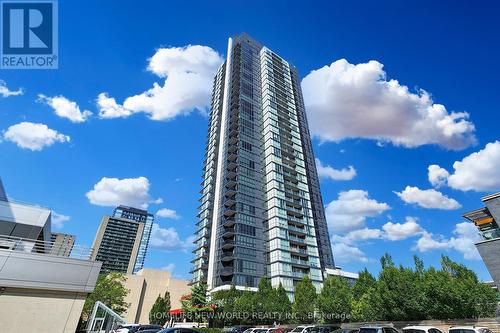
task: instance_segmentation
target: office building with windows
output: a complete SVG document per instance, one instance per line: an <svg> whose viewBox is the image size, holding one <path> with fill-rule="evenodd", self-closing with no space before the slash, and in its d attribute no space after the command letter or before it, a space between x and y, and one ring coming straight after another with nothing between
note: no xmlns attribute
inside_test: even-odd
<svg viewBox="0 0 500 333"><path fill-rule="evenodd" d="M500 221L500 192L485 196L482 199L485 206L466 213L463 216L475 224L479 231L483 239L475 244L497 288L500 288L500 229L499 225Z"/></svg>
<svg viewBox="0 0 500 333"><path fill-rule="evenodd" d="M51 254L69 257L73 248L75 241L75 236L73 235L61 233L57 233L51 232L51 239L52 245L51 250Z"/></svg>
<svg viewBox="0 0 500 333"><path fill-rule="evenodd" d="M112 272L135 273L142 269L147 251L150 236L155 216L144 210L121 205L116 208L111 216L104 216L102 220L94 241L93 247L95 250L94 259L102 262L102 271L107 272Z"/></svg>
<svg viewBox="0 0 500 333"><path fill-rule="evenodd" d="M324 269L335 268L302 95L297 70L284 59L247 35L243 34L229 39L227 59L215 75L203 175L192 271L193 277L192 283L206 282L211 291L227 288L232 284L240 288L256 288L262 276L270 277L273 287L281 283L292 297L295 284L307 274L318 289L322 286Z"/></svg>

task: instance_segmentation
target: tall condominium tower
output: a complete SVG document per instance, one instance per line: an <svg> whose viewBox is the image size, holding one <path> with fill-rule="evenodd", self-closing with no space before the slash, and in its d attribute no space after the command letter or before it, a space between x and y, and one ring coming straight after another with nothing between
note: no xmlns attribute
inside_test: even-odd
<svg viewBox="0 0 500 333"><path fill-rule="evenodd" d="M113 271L127 273L135 273L142 269L144 262L154 219L153 215L144 210L126 206L118 206L114 211L112 216L104 216L102 220L93 244L94 251L92 259L103 262L101 271L108 272Z"/></svg>
<svg viewBox="0 0 500 333"><path fill-rule="evenodd" d="M204 170L195 244L195 254L192 283L206 282L211 291L227 287L233 284L237 286L256 287L263 276L269 277L273 286L283 285L289 294L293 294L295 284L307 274L318 288L322 285L324 268L335 268L318 180L311 142L297 70L277 54L244 34L229 39L226 62L220 67L214 79L212 103L204 166Z"/></svg>

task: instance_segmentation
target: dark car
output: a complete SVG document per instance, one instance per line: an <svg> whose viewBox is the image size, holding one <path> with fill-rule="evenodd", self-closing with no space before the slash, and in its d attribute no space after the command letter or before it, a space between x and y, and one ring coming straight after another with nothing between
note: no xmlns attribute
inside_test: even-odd
<svg viewBox="0 0 500 333"><path fill-rule="evenodd" d="M130 327L128 333L142 333L145 331L149 331L154 330L152 331L156 332L160 331L163 327L158 325L140 325L136 326ZM149 333L151 332L146 332Z"/></svg>
<svg viewBox="0 0 500 333"><path fill-rule="evenodd" d="M359 331L359 329L347 328L345 328L343 329L340 328L332 332L335 333L358 333Z"/></svg>
<svg viewBox="0 0 500 333"><path fill-rule="evenodd" d="M375 325L373 326L366 326L362 327L359 329L359 333L399 333L399 331L395 329L395 328L391 326L380 325Z"/></svg>
<svg viewBox="0 0 500 333"><path fill-rule="evenodd" d="M157 333L162 329L147 329L139 331L141 333Z"/></svg>
<svg viewBox="0 0 500 333"><path fill-rule="evenodd" d="M340 329L340 326L338 325L318 325L314 327L313 327L310 332L313 333L330 333Z"/></svg>

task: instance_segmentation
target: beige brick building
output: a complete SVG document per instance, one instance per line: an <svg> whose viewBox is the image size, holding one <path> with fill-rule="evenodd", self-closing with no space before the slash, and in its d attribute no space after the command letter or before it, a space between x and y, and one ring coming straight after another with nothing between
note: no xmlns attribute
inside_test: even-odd
<svg viewBox="0 0 500 333"><path fill-rule="evenodd" d="M138 323L145 324L149 323L149 313L158 295L163 296L166 291L170 291L171 308L173 309L182 307L180 300L181 296L190 292L190 288L188 285L189 280L181 280L172 278L171 273L167 271L151 269L142 269L136 274L127 274L127 279L125 286L130 291L125 301L131 305L123 317L129 323Z"/></svg>

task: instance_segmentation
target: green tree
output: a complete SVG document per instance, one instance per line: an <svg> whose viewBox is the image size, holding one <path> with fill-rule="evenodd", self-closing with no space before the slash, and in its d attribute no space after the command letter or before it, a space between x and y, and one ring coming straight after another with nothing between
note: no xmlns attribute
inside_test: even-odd
<svg viewBox="0 0 500 333"><path fill-rule="evenodd" d="M216 308L216 312L221 315L217 317L217 322L214 323L216 327L223 327L237 324L238 322L237 318L234 318L235 308L235 303L237 299L241 296L243 292L236 289L233 284L229 290L221 290L216 292L212 294L212 301Z"/></svg>
<svg viewBox="0 0 500 333"><path fill-rule="evenodd" d="M85 323L89 318L96 301L100 301L117 313L120 314L124 313L130 305L125 302L125 298L130 291L124 287L124 282L126 281L126 277L123 273L113 272L106 274L100 274L98 278L93 292L89 294L86 300L82 311L81 320Z"/></svg>
<svg viewBox="0 0 500 333"><path fill-rule="evenodd" d="M199 283L194 285L191 289L191 293L182 297L181 302L183 311L188 320L200 322L204 320L208 312L213 312L212 304L208 302L207 297L207 285L204 283Z"/></svg>
<svg viewBox="0 0 500 333"><path fill-rule="evenodd" d="M284 324L289 323L292 311L292 304L284 288L280 282L279 287L274 290L274 295L273 300L275 305L274 308L278 316L278 320L280 324Z"/></svg>
<svg viewBox="0 0 500 333"><path fill-rule="evenodd" d="M416 274L411 268L397 267L386 262L381 271L377 285L379 304L377 304L381 309L383 320L406 320L425 319L424 313L425 306L419 302L421 290L418 283ZM387 259L391 257L384 257Z"/></svg>
<svg viewBox="0 0 500 333"><path fill-rule="evenodd" d="M385 268L395 267L395 265L391 256L387 253L386 253L381 257L380 262L383 270Z"/></svg>
<svg viewBox="0 0 500 333"><path fill-rule="evenodd" d="M381 303L378 299L378 293L376 287L372 287L362 294L362 296L353 300L352 308L351 317L353 321L365 322L381 320L380 309L375 305Z"/></svg>
<svg viewBox="0 0 500 333"><path fill-rule="evenodd" d="M263 277L260 281L258 286L258 290L254 297L255 297L256 309L260 312L257 317L257 324L272 324L274 320L273 315L275 311L274 295L274 291L270 281L268 277Z"/></svg>
<svg viewBox="0 0 500 333"><path fill-rule="evenodd" d="M377 291L377 280L366 268L358 274L359 276L352 289L352 301L351 310L352 308L351 317L353 321L373 321L377 320L379 311L373 306L376 302L378 294Z"/></svg>
<svg viewBox="0 0 500 333"><path fill-rule="evenodd" d="M316 304L323 323L338 323L344 318L350 318L352 301L352 291L346 279L336 276L329 276L324 280L322 289L320 293L317 297Z"/></svg>
<svg viewBox="0 0 500 333"><path fill-rule="evenodd" d="M493 316L497 308L498 293L479 280L474 272L462 264L456 263L444 255L441 260L441 270L433 267L426 269L422 260L414 256L414 268L400 266L396 267L390 256L386 254L381 259L382 268L377 280L371 278L367 271L361 272L359 281L353 287L352 315L354 320L361 321L373 321L377 320L394 321L408 321L428 319L452 319L473 318Z"/></svg>
<svg viewBox="0 0 500 333"><path fill-rule="evenodd" d="M448 289L452 291L449 296L449 300L452 304L450 313L452 318L476 318L482 316L491 316L495 314L498 297L498 293L479 281L475 273L462 264L456 263L444 255L441 260L442 272L448 276L445 280L448 284ZM427 290L430 292L429 287Z"/></svg>
<svg viewBox="0 0 500 333"><path fill-rule="evenodd" d="M171 305L170 300L170 294L167 290L163 297L159 294L150 311L149 316L149 320L150 324L160 325L162 326L166 323L170 309Z"/></svg>
<svg viewBox="0 0 500 333"><path fill-rule="evenodd" d="M308 323L313 321L314 317L315 303L317 295L316 290L309 277L306 275L302 280L297 283L295 290L294 301L292 307L293 314L296 320L302 323Z"/></svg>
<svg viewBox="0 0 500 333"><path fill-rule="evenodd" d="M431 266L424 274L424 278L423 291L424 293L430 301L426 303L428 317L435 319L447 319L454 318L454 303L459 301L456 297L453 288L451 275L442 270L438 270Z"/></svg>
<svg viewBox="0 0 500 333"><path fill-rule="evenodd" d="M242 324L247 324L251 325L255 324L255 320L254 315L257 311L256 293L252 292L243 292L243 294L235 301L234 306L234 312L237 317L236 319Z"/></svg>
<svg viewBox="0 0 500 333"><path fill-rule="evenodd" d="M364 270L359 273L359 276L352 289L353 298L356 299L360 299L363 295L376 286L376 280L374 276L365 268Z"/></svg>
<svg viewBox="0 0 500 333"><path fill-rule="evenodd" d="M191 306L196 307L203 307L207 305L207 285L204 283L199 283L195 285L194 285L191 290L192 295L191 298Z"/></svg>

